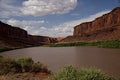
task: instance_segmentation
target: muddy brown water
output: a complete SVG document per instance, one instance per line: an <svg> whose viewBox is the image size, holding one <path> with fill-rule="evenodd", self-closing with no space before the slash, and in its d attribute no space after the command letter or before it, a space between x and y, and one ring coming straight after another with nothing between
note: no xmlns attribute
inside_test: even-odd
<svg viewBox="0 0 120 80"><path fill-rule="evenodd" d="M60 71L59 70L63 67L68 65L72 65L76 67L95 67L101 69L105 72L110 75L116 76L120 76L120 49L101 48L93 47L32 47L34 48L29 48L14 50L0 53L0 55L7 57L14 58L31 57L32 57L34 61L40 61L48 66L48 68L54 72Z"/></svg>

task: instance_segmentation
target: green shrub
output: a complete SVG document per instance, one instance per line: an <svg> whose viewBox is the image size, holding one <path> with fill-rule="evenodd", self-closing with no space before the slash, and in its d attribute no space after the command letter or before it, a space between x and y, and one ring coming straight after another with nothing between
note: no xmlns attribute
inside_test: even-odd
<svg viewBox="0 0 120 80"><path fill-rule="evenodd" d="M15 61L17 62L17 63L21 65L22 69L22 72L44 72L49 73L49 71L46 66L45 67L42 63L38 62L34 63L35 62L31 59L33 58L22 58Z"/></svg>
<svg viewBox="0 0 120 80"><path fill-rule="evenodd" d="M79 71L80 80L113 80L109 77L104 73L100 70L92 68L86 69L84 68Z"/></svg>
<svg viewBox="0 0 120 80"><path fill-rule="evenodd" d="M15 73L21 72L21 68L22 70L21 65L17 64L15 60L9 59L1 59L0 62L0 74L6 74L10 72Z"/></svg>
<svg viewBox="0 0 120 80"><path fill-rule="evenodd" d="M3 56L0 56L0 59L3 59Z"/></svg>
<svg viewBox="0 0 120 80"><path fill-rule="evenodd" d="M66 67L61 71L57 74L52 77L47 79L48 80L115 80L111 78L102 72L102 71L95 69L89 68L91 69L87 69L83 68L85 69L80 69L72 67L73 66L70 66Z"/></svg>
<svg viewBox="0 0 120 80"><path fill-rule="evenodd" d="M50 72L47 67L48 66L44 66L44 64L41 68L42 71L40 72L43 72L50 73Z"/></svg>
<svg viewBox="0 0 120 80"><path fill-rule="evenodd" d="M43 65L43 64L39 62L35 63L34 62L32 59L33 58L23 58L15 60L14 59L4 58L0 58L0 75L5 74L12 73L27 72L41 72L50 73L50 72L47 68L47 67Z"/></svg>
<svg viewBox="0 0 120 80"><path fill-rule="evenodd" d="M102 42L97 46L102 47L105 48L103 47L112 48L120 48L120 41L119 40L116 40L112 41L106 41Z"/></svg>
<svg viewBox="0 0 120 80"><path fill-rule="evenodd" d="M46 66L39 62L36 63L35 62L32 66L32 68L31 72L41 72L50 73L52 72L48 70L47 66Z"/></svg>
<svg viewBox="0 0 120 80"><path fill-rule="evenodd" d="M34 65L34 60L33 62L32 58L22 58L15 61L20 65L21 65L22 69L22 72L29 72L32 68L33 63Z"/></svg>
<svg viewBox="0 0 120 80"><path fill-rule="evenodd" d="M30 71L34 72L38 72L42 71L41 67L43 66L41 65L44 65L39 62L36 63L32 65L32 70Z"/></svg>

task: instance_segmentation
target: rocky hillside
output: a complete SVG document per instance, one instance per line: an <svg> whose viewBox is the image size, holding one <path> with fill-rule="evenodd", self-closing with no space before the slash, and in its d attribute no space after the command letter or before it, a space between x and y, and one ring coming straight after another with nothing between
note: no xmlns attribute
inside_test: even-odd
<svg viewBox="0 0 120 80"><path fill-rule="evenodd" d="M36 36L30 35L27 33L28 32L20 28L11 26L11 25L6 24L0 21L0 47L9 46L32 46L44 44L55 43L57 40L54 38L52 38L44 36Z"/></svg>
<svg viewBox="0 0 120 80"><path fill-rule="evenodd" d="M73 36L69 36L61 41L64 41L62 42L75 41L92 41L107 40L120 40L120 7L118 7L114 9L110 12L111 13L105 14L102 16L95 19L94 21L88 22L83 23L74 27L74 31Z"/></svg>

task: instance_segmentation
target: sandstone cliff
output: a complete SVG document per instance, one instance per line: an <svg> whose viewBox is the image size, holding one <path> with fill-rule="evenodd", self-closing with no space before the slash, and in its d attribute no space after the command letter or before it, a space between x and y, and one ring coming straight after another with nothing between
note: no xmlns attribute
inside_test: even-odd
<svg viewBox="0 0 120 80"><path fill-rule="evenodd" d="M30 35L27 33L28 32L20 28L11 26L11 25L6 24L0 21L0 44L1 42L0 47L5 46L33 46L37 45L46 44L54 43L58 40L57 39L48 37L46 36L36 36Z"/></svg>
<svg viewBox="0 0 120 80"><path fill-rule="evenodd" d="M114 40L118 39L116 40L120 39L120 7L118 7L114 9L110 12L111 13L105 14L102 16L95 19L94 21L88 22L83 23L74 27L74 31L73 36L69 36L62 41L91 41L106 40Z"/></svg>

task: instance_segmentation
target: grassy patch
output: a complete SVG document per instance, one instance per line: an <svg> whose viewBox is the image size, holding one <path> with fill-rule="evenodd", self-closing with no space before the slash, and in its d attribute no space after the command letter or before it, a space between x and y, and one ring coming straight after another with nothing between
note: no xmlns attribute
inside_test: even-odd
<svg viewBox="0 0 120 80"><path fill-rule="evenodd" d="M0 59L0 75L3 75L11 73L15 73L30 72L37 72L50 73L50 71L48 70L46 66L39 62L35 63L32 59L33 58L24 58L18 59L16 60L2 57Z"/></svg>
<svg viewBox="0 0 120 80"><path fill-rule="evenodd" d="M120 48L120 41L119 40L116 40L112 41L106 41L100 42L97 46L105 48L105 47L110 48Z"/></svg>
<svg viewBox="0 0 120 80"><path fill-rule="evenodd" d="M48 46L53 47L64 47L77 46L96 46L106 48L120 48L120 41L119 40L116 40L112 41L105 41L91 42L77 42L67 43L63 43L51 44Z"/></svg>
<svg viewBox="0 0 120 80"><path fill-rule="evenodd" d="M75 68L71 66L67 66L69 67L62 68L64 69L52 77L47 79L48 80L117 80L107 75L103 72L100 70L92 68L87 69L85 68L81 69Z"/></svg>

